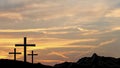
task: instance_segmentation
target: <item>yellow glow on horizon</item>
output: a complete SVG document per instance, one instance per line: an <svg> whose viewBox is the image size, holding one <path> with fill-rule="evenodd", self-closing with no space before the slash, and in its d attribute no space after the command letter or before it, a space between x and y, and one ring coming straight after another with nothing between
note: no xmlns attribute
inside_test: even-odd
<svg viewBox="0 0 120 68"><path fill-rule="evenodd" d="M6 56L0 56L0 59L4 59L8 57Z"/></svg>
<svg viewBox="0 0 120 68"><path fill-rule="evenodd" d="M46 63L55 62L59 62L60 63L65 61L59 60L39 60L39 62L44 62L42 63L46 62L44 63L48 62Z"/></svg>
<svg viewBox="0 0 120 68"><path fill-rule="evenodd" d="M72 43L83 42L95 41L98 39L77 39L79 40L66 39L52 38L29 38L28 36L27 40L27 44L36 44L36 47L27 47L27 51L28 49L27 53L30 53L30 50L37 50L42 49L57 48L77 48L75 47L80 48L93 48L96 46L88 45L78 45L80 46L76 45L71 45ZM23 44L24 43L24 39L22 38L5 38L7 39L1 38L0 40L0 44L2 44L6 43L6 46L4 46L0 45L0 47L4 48L2 49L6 48L9 49L10 52L13 52L13 48L15 47L15 44ZM13 55L8 56L8 51L6 51L0 55L2 55L0 58L2 58L7 59L5 58L13 59ZM17 47L17 51L20 52L22 52L22 54L17 56L17 59L21 59L22 58L24 53L23 52L23 47ZM56 51L56 53L52 53L59 56L60 56L64 58L69 58L67 56L63 56L65 55L61 53L62 54L58 54ZM60 62L62 61L55 60L51 61L53 60L47 60L46 62L56 62L56 61ZM45 62L45 61L42 60L41 62ZM4 54L5 52L5 56Z"/></svg>

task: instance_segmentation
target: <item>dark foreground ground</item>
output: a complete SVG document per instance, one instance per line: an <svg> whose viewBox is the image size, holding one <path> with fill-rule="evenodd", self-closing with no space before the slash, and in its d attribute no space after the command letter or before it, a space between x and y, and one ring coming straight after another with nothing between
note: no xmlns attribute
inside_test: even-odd
<svg viewBox="0 0 120 68"><path fill-rule="evenodd" d="M37 64L25 63L21 61L17 61L11 60L1 59L0 62L0 66L4 68L8 68L6 67L13 68L11 67L15 68L13 67L17 68L21 67L22 68L26 68L24 67L31 68L120 68L120 58L107 57L99 56L95 54L92 54L94 55L90 57L86 57L82 58L76 62L66 62L59 64L54 65L56 66L49 66L38 63Z"/></svg>

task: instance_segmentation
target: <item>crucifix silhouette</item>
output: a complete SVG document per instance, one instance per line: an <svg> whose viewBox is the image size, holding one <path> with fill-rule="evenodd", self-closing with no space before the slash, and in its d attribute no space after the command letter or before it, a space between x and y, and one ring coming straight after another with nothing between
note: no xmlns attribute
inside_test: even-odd
<svg viewBox="0 0 120 68"><path fill-rule="evenodd" d="M32 65L34 61L34 56L37 56L39 54L34 54L33 50L32 53L27 55L32 56Z"/></svg>
<svg viewBox="0 0 120 68"><path fill-rule="evenodd" d="M27 55L26 57L27 53L26 50L27 52L27 46L35 46L35 44L27 44L27 40L26 42L27 38L28 37L24 37L24 44L15 44L15 46L20 46L24 47L24 62L28 61L27 60Z"/></svg>
<svg viewBox="0 0 120 68"><path fill-rule="evenodd" d="M14 54L14 59L16 62L16 56L17 54L21 54L21 52L16 52L16 48L14 48L14 52L9 52L9 54Z"/></svg>

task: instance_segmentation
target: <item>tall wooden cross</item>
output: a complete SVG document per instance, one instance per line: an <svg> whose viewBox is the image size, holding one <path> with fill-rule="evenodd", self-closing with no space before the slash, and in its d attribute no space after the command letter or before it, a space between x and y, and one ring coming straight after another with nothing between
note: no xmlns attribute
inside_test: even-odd
<svg viewBox="0 0 120 68"><path fill-rule="evenodd" d="M20 46L24 47L24 62L28 61L27 60L27 55L26 57L27 53L26 50L27 52L27 46L35 46L35 44L27 44L26 39L27 41L27 37L24 37L24 44L15 44L15 46Z"/></svg>
<svg viewBox="0 0 120 68"><path fill-rule="evenodd" d="M34 54L33 50L32 53L27 55L32 56L32 60L31 58L32 61L32 65L34 62L34 56L37 56L39 54Z"/></svg>
<svg viewBox="0 0 120 68"><path fill-rule="evenodd" d="M14 48L14 52L9 52L9 54L14 54L14 59L16 62L16 56L17 54L21 54L21 52L16 52L16 48Z"/></svg>

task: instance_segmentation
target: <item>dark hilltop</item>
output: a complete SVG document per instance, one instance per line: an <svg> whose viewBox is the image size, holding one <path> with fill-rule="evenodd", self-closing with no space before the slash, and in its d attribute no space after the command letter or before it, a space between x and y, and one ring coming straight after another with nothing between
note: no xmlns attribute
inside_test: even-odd
<svg viewBox="0 0 120 68"><path fill-rule="evenodd" d="M25 68L23 67L36 68L120 68L120 58L109 57L99 56L95 53L90 57L84 57L79 60L76 62L66 62L54 65L55 66L42 65L44 64L38 63L34 64L26 62L26 63L22 61L17 61L5 59L1 59L0 62L0 66L3 67L21 67Z"/></svg>

